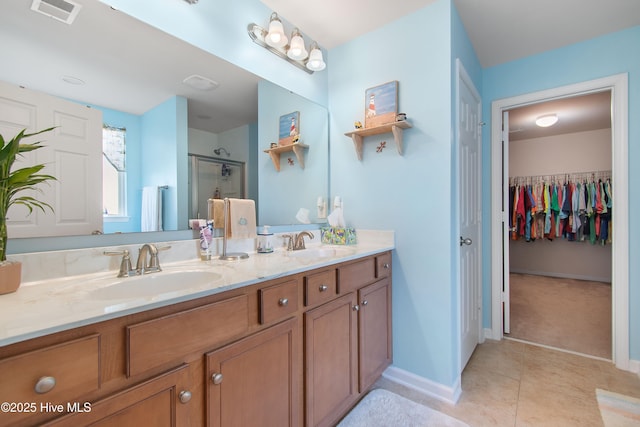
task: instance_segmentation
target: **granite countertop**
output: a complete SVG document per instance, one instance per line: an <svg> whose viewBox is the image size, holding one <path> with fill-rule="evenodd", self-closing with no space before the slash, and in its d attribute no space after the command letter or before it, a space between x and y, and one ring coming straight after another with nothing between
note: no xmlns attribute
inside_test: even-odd
<svg viewBox="0 0 640 427"><path fill-rule="evenodd" d="M306 254L278 250L269 254L250 253L248 259L237 261L223 261L216 258L206 262L196 259L164 263L160 257L163 271L144 276L174 276L179 280L182 273L187 272L186 278L211 276L212 280L201 281L195 285L186 284L178 289L172 285L170 289L149 295L127 295L123 293L115 297L103 292L105 288L116 285L135 286L135 282L140 276L116 279L117 270L90 274L85 274L31 282L22 285L17 292L0 296L0 347L29 339L98 322L206 296L269 280L374 254L394 248L393 233L383 233L381 237L364 240L353 246L308 245ZM322 251L322 256L312 257L314 251Z"/></svg>

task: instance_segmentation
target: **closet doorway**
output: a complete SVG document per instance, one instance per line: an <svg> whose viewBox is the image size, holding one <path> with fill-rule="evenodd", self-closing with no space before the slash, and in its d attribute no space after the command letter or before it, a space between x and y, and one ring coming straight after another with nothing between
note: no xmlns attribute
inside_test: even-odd
<svg viewBox="0 0 640 427"><path fill-rule="evenodd" d="M487 337L498 340L504 337L503 326L509 326L509 251L508 191L509 187L509 136L508 127L503 130L503 113L506 117L505 126L509 125L508 112L513 109L542 102L607 91L611 93L612 147L611 172L612 198L616 207L612 212L612 223L617 225L612 229L612 245L611 270L611 293L612 351L611 358L619 369L629 370L629 310L628 306L629 288L629 239L627 233L629 223L628 182L628 74L620 74L612 76L548 90L492 101L491 128L491 307L491 330L485 332Z"/></svg>
<svg viewBox="0 0 640 427"><path fill-rule="evenodd" d="M509 318L504 321L504 333L506 337L611 360L611 265L612 261L611 214L613 203L611 196L612 133L611 128L611 90L606 90L526 105L508 110L508 158L509 184L508 190L509 253L504 262L508 262ZM541 126L535 123L538 118L557 119L556 124Z"/></svg>

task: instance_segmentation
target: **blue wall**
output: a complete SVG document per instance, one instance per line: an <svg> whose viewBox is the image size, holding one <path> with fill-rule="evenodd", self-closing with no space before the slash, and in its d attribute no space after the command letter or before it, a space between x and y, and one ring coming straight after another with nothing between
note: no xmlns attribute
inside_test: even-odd
<svg viewBox="0 0 640 427"><path fill-rule="evenodd" d="M457 228L455 214L457 199L453 181L452 84L453 80L452 50L462 55L479 82L477 59L469 53L469 44L449 1L440 0L427 7L330 51L329 84L329 108L331 116L331 192L344 198L346 220L361 228L394 229L396 233L396 248L393 261L394 296L393 300L394 366L451 387L458 379L458 298L455 272L458 266L454 232ZM414 128L404 131L404 154L398 155L391 134L368 137L364 143L363 161L358 162L352 141L342 133L353 129L353 120L364 120L364 90L392 80L399 80L399 111L405 112ZM375 148L384 140L387 146L379 154ZM452 39L456 39L456 49L452 45Z"/></svg>
<svg viewBox="0 0 640 427"><path fill-rule="evenodd" d="M629 187L631 194L640 184L640 171L632 166L640 160L640 123L636 118L640 112L640 85L637 81L640 77L640 26L565 47L486 69L483 72L483 100L484 122L491 123L491 103L496 100L627 72L629 79ZM630 216L629 237L629 247L630 269L629 273L630 335L630 359L640 361L640 265L632 260L640 259L640 244L638 223L634 219L633 213L640 209L640 198L631 196L629 200ZM483 267L484 323L485 327L491 327L490 232L490 221L485 221L483 231ZM490 170L490 130L488 125L483 133L483 217L490 218Z"/></svg>

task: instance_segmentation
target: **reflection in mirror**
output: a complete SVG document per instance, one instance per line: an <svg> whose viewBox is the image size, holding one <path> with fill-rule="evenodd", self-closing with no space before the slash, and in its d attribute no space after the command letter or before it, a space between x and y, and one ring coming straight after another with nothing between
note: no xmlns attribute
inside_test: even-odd
<svg viewBox="0 0 640 427"><path fill-rule="evenodd" d="M328 113L325 108L270 82L262 81L258 85L259 125L259 183L260 204L258 222L265 225L308 223L325 223L327 218L318 215L318 199L326 200L328 193L328 180L324 178L328 165ZM290 133L295 133L300 143L309 147L301 150L300 159L291 150L279 154L279 172L270 156L263 151L270 148L272 143L278 144L281 137L288 143ZM295 117L294 122L290 123L291 117Z"/></svg>
<svg viewBox="0 0 640 427"><path fill-rule="evenodd" d="M257 201L259 219L261 206L271 206L279 201L272 192L259 196L258 180L265 183L269 191L283 188L285 198L292 201L307 192L301 188L293 190L289 187L298 180L292 178L286 186L282 183L267 184L272 177L262 179L263 166L270 164L263 145L258 146L257 120L258 116L257 93L258 77L199 49L117 11L98 1L87 0L72 26L64 24L30 10L30 0L3 2L0 18L0 36L3 41L3 63L12 65L0 68L0 80L78 102L102 111L105 124L127 128L127 164L131 166L126 189L129 223L123 217L117 222L105 224L104 232L138 232L142 187L150 185L170 185L163 197L170 199L174 211L166 213L175 229L187 229L189 216L188 153L218 158L213 149L223 146L233 156L225 159L246 163L245 195ZM182 83L185 78L195 74L214 80L220 85L214 90L199 91ZM326 196L328 165L305 167L305 178L324 183ZM175 119L154 118L166 125L165 130L151 124L147 114L155 109L169 110ZM266 216L272 226L298 222L290 215ZM306 154L308 161L323 158L317 154L325 143L315 143ZM170 179L158 180L153 165L176 174ZM175 159L167 166L166 154L170 152ZM303 125L310 129L311 122L302 115ZM295 203L298 207L311 204L300 201ZM276 141L276 133L264 138ZM320 193L314 189L313 204ZM96 236L96 246L100 245L100 236ZM302 134L310 142L313 135L306 135ZM313 132L327 136L327 132ZM171 139L175 146L167 146Z"/></svg>

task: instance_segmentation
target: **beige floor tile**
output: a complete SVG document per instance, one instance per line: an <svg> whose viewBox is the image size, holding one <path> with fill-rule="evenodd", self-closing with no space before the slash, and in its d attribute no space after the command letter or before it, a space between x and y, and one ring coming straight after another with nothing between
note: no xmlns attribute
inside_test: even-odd
<svg viewBox="0 0 640 427"><path fill-rule="evenodd" d="M376 387L381 387L459 419L474 427L603 427L594 389L599 388L635 397L640 399L640 379L638 375L617 369L611 362L509 340L497 341L487 341L477 347L462 375L462 395L456 405L449 404L383 378L376 383Z"/></svg>

